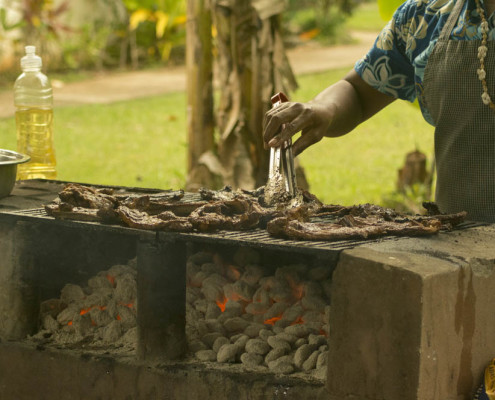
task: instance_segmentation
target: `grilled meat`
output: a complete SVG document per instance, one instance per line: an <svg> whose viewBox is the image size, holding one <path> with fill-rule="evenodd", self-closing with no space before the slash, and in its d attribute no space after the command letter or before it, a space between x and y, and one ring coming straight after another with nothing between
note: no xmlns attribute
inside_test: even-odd
<svg viewBox="0 0 495 400"><path fill-rule="evenodd" d="M158 193L150 195L124 194L116 194L110 189L97 189L77 184L67 184L53 203L45 206L46 213L56 218L108 223L118 223L138 229L184 232L212 232L220 230L245 230L258 228L267 229L268 233L277 237L302 240L338 240L359 238L364 239L387 235L406 236L432 235L442 229L450 229L464 220L467 213L445 215L411 216L400 214L394 210L370 204L347 207L336 205L323 205L312 193L300 191L302 203L293 207L265 207L259 202L263 197L263 190L259 189L252 192L239 190L234 192L229 186L220 191L214 191L203 189L200 193L202 200L191 202L181 201L184 195L183 191ZM428 211L434 210L433 206L429 204Z"/></svg>

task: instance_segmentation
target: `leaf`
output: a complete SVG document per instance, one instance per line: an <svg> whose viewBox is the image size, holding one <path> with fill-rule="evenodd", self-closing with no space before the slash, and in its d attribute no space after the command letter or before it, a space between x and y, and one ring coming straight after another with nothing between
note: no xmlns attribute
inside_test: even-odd
<svg viewBox="0 0 495 400"><path fill-rule="evenodd" d="M16 23L10 24L8 24L7 19L7 14L6 9L2 8L0 8L0 26L4 29L2 30L7 31L15 29L19 27L22 27L25 23L25 21L20 21Z"/></svg>
<svg viewBox="0 0 495 400"><path fill-rule="evenodd" d="M157 11L156 13L155 11L156 23L156 36L157 38L161 38L163 37L170 18L170 16L162 11Z"/></svg>
<svg viewBox="0 0 495 400"><path fill-rule="evenodd" d="M146 9L139 9L131 13L129 20L129 27L131 30L135 30L139 25L142 22L146 21L151 18L152 14L150 10Z"/></svg>
<svg viewBox="0 0 495 400"><path fill-rule="evenodd" d="M403 0L378 0L378 4L380 16L386 21L390 20L393 15L393 14L398 7L403 3Z"/></svg>

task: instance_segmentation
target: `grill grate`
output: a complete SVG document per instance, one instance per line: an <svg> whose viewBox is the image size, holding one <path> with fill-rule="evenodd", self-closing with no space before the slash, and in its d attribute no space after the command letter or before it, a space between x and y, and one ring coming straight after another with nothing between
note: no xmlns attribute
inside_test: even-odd
<svg viewBox="0 0 495 400"><path fill-rule="evenodd" d="M220 231L213 233L180 233L158 232L159 235L175 235L179 237L190 241L214 243L218 244L220 242L232 245L248 245L252 247L256 247L288 250L308 253L323 252L339 252L343 250L353 248L366 243L408 239L405 237L388 236L372 239L354 239L334 241L302 241L281 239L270 236L266 230L258 229L246 231ZM5 212L5 214L9 214L29 219L55 220L53 217L49 216L43 208L37 208L18 211ZM63 224L69 224L82 225L86 224L95 225L100 225L108 228L135 231L139 233L143 231L117 225L103 225L96 223L90 222L63 220ZM465 229L485 225L485 224L473 222L466 222L460 225L455 229ZM199 198L194 195L189 195L183 200L190 201L195 201ZM323 218L319 218L320 222L322 220L330 221L329 219Z"/></svg>

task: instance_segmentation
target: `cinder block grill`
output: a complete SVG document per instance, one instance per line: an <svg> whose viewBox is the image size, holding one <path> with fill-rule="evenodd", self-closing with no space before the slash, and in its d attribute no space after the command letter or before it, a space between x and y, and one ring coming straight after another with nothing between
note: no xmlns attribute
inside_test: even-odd
<svg viewBox="0 0 495 400"><path fill-rule="evenodd" d="M395 237L387 237L370 240L348 240L329 242L283 240L271 237L266 231L259 229L247 231L221 231L213 233L177 233L146 231L115 225L55 219L47 215L43 208L34 208L18 211L5 211L0 208L0 315L0 337L18 342L37 331L39 307L42 301L58 297L63 286L70 282L80 284L111 265L123 263L137 256L138 316L138 359L143 360L179 360L185 352L185 320L186 254L204 246L228 253L238 247L249 247L260 250L264 260L271 261L279 257L293 260L300 259L334 269L339 262L332 279L332 329L330 350L333 354L332 379L328 379L327 386L335 398L397 399L397 392L411 400L430 400L436 383L425 380L419 371L435 371L443 382L460 379L468 372L479 372L485 356L479 350L492 343L485 344L482 329L473 340L473 368L456 362L455 378L442 374L441 366L430 365L429 350L442 354L439 360L465 353L462 335L455 331L449 319L463 318L470 322L471 312L482 312L490 297L493 278L467 273L485 268L455 255L456 246L441 250L446 242L459 242L459 246L469 239L469 251L476 257L480 247L489 247L492 231L478 228L481 224L467 222L457 228L465 231L419 241ZM476 292L477 304L464 303L464 315L444 313L445 305L456 308L465 294L459 284L470 278L474 285L486 285ZM363 358L369 356L384 368L380 374L363 383L366 370ZM371 343L371 350L363 356L362 349L356 346L364 339L374 338L377 332L385 339ZM430 246L429 250L412 248L409 244L416 242ZM422 335L437 338L431 350ZM490 327L495 325L491 314L480 314L480 321L490 319ZM444 343L445 331L459 341ZM197 195L185 194L183 201L197 201ZM393 351L382 351L380 346L395 343ZM42 183L32 191L37 196L43 193ZM460 390L469 394L469 381ZM189 376L183 379L185 389L189 387ZM383 310L391 311L390 318L384 318ZM431 325L437 319L446 323ZM448 251L451 257L441 258ZM425 268L425 263L430 263L431 269ZM410 252L402 258L402 251ZM355 368L359 373L348 373ZM279 398L272 395L263 398Z"/></svg>

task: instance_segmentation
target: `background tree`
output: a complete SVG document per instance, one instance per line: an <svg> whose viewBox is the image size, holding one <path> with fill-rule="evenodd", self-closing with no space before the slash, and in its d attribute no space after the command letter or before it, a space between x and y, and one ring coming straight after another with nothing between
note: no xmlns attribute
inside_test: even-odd
<svg viewBox="0 0 495 400"><path fill-rule="evenodd" d="M207 23L205 13L192 12L191 8L209 10L215 44L215 79L219 86L218 104L215 110L215 136L211 131L210 126L212 119L203 108L197 116L195 109L188 107L188 120L195 119L198 123L189 125L189 164L188 189L193 190L202 186L213 187L228 185L235 187L252 188L266 183L269 153L263 148L262 123L264 113L271 107L270 99L273 94L279 91L290 93L297 85L286 55L282 36L281 15L286 6L285 0L211 0L190 0L188 14L196 19L188 21L188 46L196 42L195 50L187 49L188 81L197 82L198 69L202 69L203 78L211 74L207 65L197 66L201 62L209 63L197 58L209 45L204 37L199 36ZM190 107L198 99L209 104L209 89L197 86L195 91L188 91L188 103Z"/></svg>

